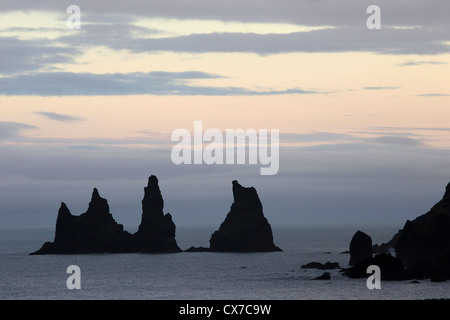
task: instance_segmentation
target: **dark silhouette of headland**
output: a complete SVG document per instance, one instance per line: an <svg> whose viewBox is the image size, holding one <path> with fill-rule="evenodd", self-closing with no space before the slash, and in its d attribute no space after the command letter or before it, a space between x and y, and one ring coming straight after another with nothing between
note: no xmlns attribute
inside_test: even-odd
<svg viewBox="0 0 450 320"><path fill-rule="evenodd" d="M426 213L411 221L407 220L403 228L394 235L391 240L380 245L375 245L371 248L376 255L372 257L371 250L367 248L368 244L368 240L361 240L358 245L364 247L365 254L369 256L361 260L351 268L343 271L348 276L357 278L362 277L367 277L366 269L368 265L378 265L382 271L382 278L389 280L422 279L429 279L436 282L450 280L450 182L446 188L443 198L438 202Z"/></svg>

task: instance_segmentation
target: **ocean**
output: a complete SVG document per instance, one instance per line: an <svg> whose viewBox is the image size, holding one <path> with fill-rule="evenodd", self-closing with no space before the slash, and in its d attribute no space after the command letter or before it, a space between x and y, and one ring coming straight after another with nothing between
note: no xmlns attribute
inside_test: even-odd
<svg viewBox="0 0 450 320"><path fill-rule="evenodd" d="M331 280L311 280L325 271L312 269L301 269L301 265L314 261L321 262L338 262L341 267L348 267L349 254L341 254L346 250L357 227L330 227L272 226L275 244L284 252L258 253L216 253L208 252L165 254L104 254L31 256L27 254L40 248L45 241L53 241L55 226L47 227L0 227L0 299L27 300L41 299L50 300L100 300L286 300L409 300L450 298L450 282L434 283L429 280L420 280L418 284L410 281L381 281L381 289L368 290L365 279L349 279L341 275L338 270L326 270L331 273ZM193 246L209 246L209 237L218 226L177 226L176 238L179 246L183 250ZM374 243L387 242L397 230L398 226L358 228L371 236ZM77 265L80 269L80 289L69 290L66 283L71 274L66 273L69 265ZM135 226L125 226L126 231L134 232Z"/></svg>

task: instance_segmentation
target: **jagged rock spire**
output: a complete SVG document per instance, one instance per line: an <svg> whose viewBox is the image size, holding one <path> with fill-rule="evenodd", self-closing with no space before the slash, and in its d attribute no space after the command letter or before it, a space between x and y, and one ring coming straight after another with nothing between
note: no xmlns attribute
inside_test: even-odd
<svg viewBox="0 0 450 320"><path fill-rule="evenodd" d="M177 244L175 237L176 227L172 220L172 216L168 213L164 215L163 211L164 203L159 186L157 176L151 175L148 180L148 185L144 189L144 197L142 201L142 216L141 223L138 230L135 235L136 241L141 252L177 252L181 251Z"/></svg>
<svg viewBox="0 0 450 320"><path fill-rule="evenodd" d="M237 180L233 180L232 183L232 189L234 201L232 206L239 207L243 209L249 209L253 212L257 214L262 214L262 205L258 196L256 189L253 187L246 188L239 184Z"/></svg>
<svg viewBox="0 0 450 320"><path fill-rule="evenodd" d="M104 215L108 215L109 213L109 206L107 200L101 197L98 192L97 188L94 188L92 194L91 200L89 204L88 211L87 209L86 214Z"/></svg>
<svg viewBox="0 0 450 320"><path fill-rule="evenodd" d="M58 211L57 222L59 221L63 221L68 219L68 218L72 217L71 213L67 206L64 202L61 202L61 203L60 207Z"/></svg>
<svg viewBox="0 0 450 320"><path fill-rule="evenodd" d="M262 206L255 187L244 187L239 184L238 181L234 180L232 186L234 201L228 214L218 230L212 234L210 241L210 248L212 251L235 252L257 252L282 251L273 242L272 228L264 216Z"/></svg>
<svg viewBox="0 0 450 320"><path fill-rule="evenodd" d="M144 188L144 197L142 201L142 222L148 218L152 217L156 218L164 216L163 210L164 204L164 200L163 200L159 186L157 176L151 175L148 180L147 187Z"/></svg>

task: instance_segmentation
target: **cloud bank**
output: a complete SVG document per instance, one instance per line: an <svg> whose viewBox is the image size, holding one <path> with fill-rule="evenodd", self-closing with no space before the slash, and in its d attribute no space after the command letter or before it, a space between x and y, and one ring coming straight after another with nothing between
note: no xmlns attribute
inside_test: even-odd
<svg viewBox="0 0 450 320"><path fill-rule="evenodd" d="M201 86L191 85L188 80L209 79L219 79L221 76L195 71L189 72L154 72L144 73L140 72L128 73L100 74L67 72L35 73L11 76L0 78L0 94L7 95L52 96L80 96L101 95L105 96L124 95L178 95L233 96L256 96L290 94L315 94L320 92L309 90L305 90L298 88L292 88L284 90L274 90L258 91L237 87Z"/></svg>

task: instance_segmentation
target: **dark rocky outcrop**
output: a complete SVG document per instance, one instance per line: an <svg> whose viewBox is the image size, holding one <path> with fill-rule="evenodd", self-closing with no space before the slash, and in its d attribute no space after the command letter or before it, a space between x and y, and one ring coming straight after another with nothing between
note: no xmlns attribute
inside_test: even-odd
<svg viewBox="0 0 450 320"><path fill-rule="evenodd" d="M410 266L419 260L425 261L429 261L433 263L438 263L437 258L446 254L450 254L450 183L446 186L446 191L441 201L432 207L430 211L422 215L411 221L406 222L400 234L395 247L396 256L401 259L406 266Z"/></svg>
<svg viewBox="0 0 450 320"><path fill-rule="evenodd" d="M430 274L430 278L432 282L440 282L448 280L450 280L450 253L448 252L444 252L446 253L441 253L436 259L434 265L434 267Z"/></svg>
<svg viewBox="0 0 450 320"><path fill-rule="evenodd" d="M124 231L123 226L117 223L110 212L107 200L99 196L98 190L94 188L87 212L77 216L72 215L65 203L61 203L57 218L54 242L45 242L41 249L30 254L73 254L96 253L167 252L180 252L175 239L175 227L170 214L163 215L163 201L156 176L150 176L148 185L145 189L145 195L142 203L143 211L141 224L138 231L134 234Z"/></svg>
<svg viewBox="0 0 450 320"><path fill-rule="evenodd" d="M367 268L371 265L376 265L380 268L381 274L381 280L404 280L408 278L407 273L400 259L396 258L391 255L386 253L382 253L370 258L361 261L354 266L350 268L346 269L342 269L343 274L351 278L366 278L371 275L367 273Z"/></svg>
<svg viewBox="0 0 450 320"><path fill-rule="evenodd" d="M341 268L338 262L327 262L324 264L323 264L319 262L311 262L307 264L301 266L302 269L317 269L324 270L339 269Z"/></svg>
<svg viewBox="0 0 450 320"><path fill-rule="evenodd" d="M123 230L123 226L116 222L109 211L109 207L106 199L100 197L98 190L94 188L88 210L84 213L78 216L73 216L67 207L65 203L61 203L56 224L55 237L53 242L47 242L38 250L31 254L71 254L115 252L128 252L132 251L133 242L131 234Z"/></svg>
<svg viewBox="0 0 450 320"><path fill-rule="evenodd" d="M359 262L372 257L372 239L365 233L358 230L354 235L350 243L350 258L349 265L355 265Z"/></svg>
<svg viewBox="0 0 450 320"><path fill-rule="evenodd" d="M148 178L148 185L144 189L144 197L142 201L142 216L138 231L134 234L139 251L152 253L167 252L179 252L181 251L177 244L175 236L176 227L172 220L172 216L168 213L164 215L163 211L164 203L159 186L157 177L153 175Z"/></svg>
<svg viewBox="0 0 450 320"><path fill-rule="evenodd" d="M383 243L379 245L377 244L373 245L373 254L386 253L392 253L395 251L395 247L397 243L400 236L402 230L399 230L393 237L391 240L385 243Z"/></svg>
<svg viewBox="0 0 450 320"><path fill-rule="evenodd" d="M407 220L403 228L396 233L390 241L379 246L375 245L373 248L374 252L395 252L396 257L400 259L407 269L408 277L415 279L420 279L431 278L432 281L439 281L450 280L450 264L449 260L450 254L450 182L446 188L443 198L430 209L430 211L422 215L411 221Z"/></svg>
<svg viewBox="0 0 450 320"><path fill-rule="evenodd" d="M261 252L282 251L273 243L273 236L271 227L263 213L263 208L256 190L252 187L248 188L242 186L236 181L232 181L232 188L234 201L228 214L218 230L213 233L210 239L210 247L212 251L223 252Z"/></svg>
<svg viewBox="0 0 450 320"><path fill-rule="evenodd" d="M313 280L330 280L331 278L331 276L329 272L324 272L322 275L312 279Z"/></svg>
<svg viewBox="0 0 450 320"><path fill-rule="evenodd" d="M431 274L434 273L435 265L429 261L419 260L414 263L414 264L410 266L406 269L407 273L409 279L416 279L420 280L428 278L430 278Z"/></svg>
<svg viewBox="0 0 450 320"><path fill-rule="evenodd" d="M211 249L207 247L199 246L201 247L193 247L193 246L183 251L188 252L211 252Z"/></svg>

